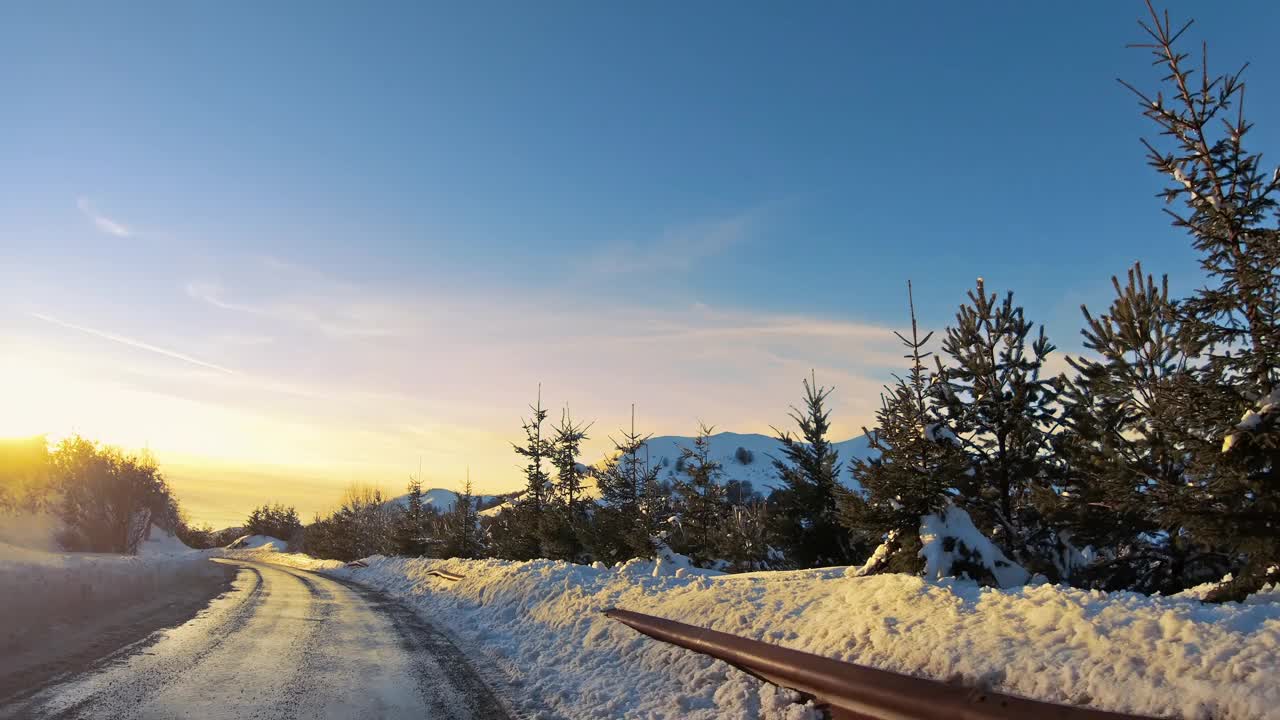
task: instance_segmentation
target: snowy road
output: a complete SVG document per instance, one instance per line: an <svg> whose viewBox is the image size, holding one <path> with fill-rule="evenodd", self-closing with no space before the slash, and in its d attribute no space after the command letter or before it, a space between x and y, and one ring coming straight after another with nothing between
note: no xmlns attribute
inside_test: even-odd
<svg viewBox="0 0 1280 720"><path fill-rule="evenodd" d="M444 636L404 607L375 593L296 569L236 560L215 560L239 567L234 587L189 622L158 634L154 642L138 643L76 675L65 678L23 699L0 707L0 718L328 718L504 718L508 715L457 648Z"/></svg>

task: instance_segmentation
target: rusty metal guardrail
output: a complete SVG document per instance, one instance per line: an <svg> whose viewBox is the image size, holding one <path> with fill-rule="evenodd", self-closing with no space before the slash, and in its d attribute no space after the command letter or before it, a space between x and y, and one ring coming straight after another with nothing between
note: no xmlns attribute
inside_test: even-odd
<svg viewBox="0 0 1280 720"><path fill-rule="evenodd" d="M456 582L463 579L463 575L457 574L442 570L436 570L434 569L427 572L428 575L435 576L452 582ZM367 568L368 564L363 560L355 560L345 564L345 567L354 569Z"/></svg>
<svg viewBox="0 0 1280 720"><path fill-rule="evenodd" d="M715 657L769 683L800 692L836 720L1005 720L1034 717L1038 720L1138 720L1135 716L1044 702L1021 697L945 683L854 664L649 615L614 608L606 611L605 615L655 639Z"/></svg>

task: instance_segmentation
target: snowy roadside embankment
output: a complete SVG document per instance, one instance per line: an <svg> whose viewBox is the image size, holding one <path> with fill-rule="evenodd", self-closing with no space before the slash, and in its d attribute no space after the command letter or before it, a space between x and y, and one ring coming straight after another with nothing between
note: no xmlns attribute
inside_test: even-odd
<svg viewBox="0 0 1280 720"><path fill-rule="evenodd" d="M600 615L608 607L624 608L893 671L974 684L1041 699L1140 714L1192 718L1280 718L1280 686L1273 681L1280 655L1280 590L1256 596L1243 604L1204 605L1192 596L1149 597L1131 593L1103 593L1046 585L997 590L962 581L931 582L905 575L858 576L846 568L737 575L655 575L653 562L635 561L611 569L548 561L524 562L370 558L366 569L346 568L340 563L278 553L254 558L329 572L405 598L473 649L477 663L490 662L520 689L517 694L562 717L706 718L805 717L804 708L786 705L780 694L720 662L649 639ZM454 584L428 575L433 568L464 574L465 579Z"/></svg>
<svg viewBox="0 0 1280 720"><path fill-rule="evenodd" d="M275 550L272 545L268 544L259 547L246 549L237 547L230 547L213 551L220 557L250 561L274 563L311 571L330 571L345 567L345 563L335 560L322 560L304 554L280 552Z"/></svg>
<svg viewBox="0 0 1280 720"><path fill-rule="evenodd" d="M225 548L229 550L251 550L284 551L287 547L287 541L266 535L245 535L235 540Z"/></svg>
<svg viewBox="0 0 1280 720"><path fill-rule="evenodd" d="M150 552L145 543L138 556L86 553L47 552L0 543L0 648L16 646L27 634L37 634L49 627L66 623L74 623L150 599L175 587L222 573L208 562L209 553L166 544L164 552Z"/></svg>

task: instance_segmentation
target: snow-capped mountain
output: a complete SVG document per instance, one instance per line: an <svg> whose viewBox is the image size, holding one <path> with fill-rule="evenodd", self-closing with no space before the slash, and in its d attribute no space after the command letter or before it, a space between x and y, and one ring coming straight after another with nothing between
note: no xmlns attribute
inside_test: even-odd
<svg viewBox="0 0 1280 720"><path fill-rule="evenodd" d="M460 494L452 490L437 488L422 491L422 502L425 507L433 507L443 513L453 510ZM488 507L506 498L506 495L474 495L473 500L477 507L482 508ZM386 504L391 505L403 506L407 505L408 495L404 494L388 500Z"/></svg>
<svg viewBox="0 0 1280 720"><path fill-rule="evenodd" d="M773 458L783 458L782 445L775 437L751 433L721 432L710 436L711 457L722 465L721 482L726 484L732 481L749 482L754 490L766 496L778 483L776 470L773 466ZM648 462L661 468L659 479L672 483L680 476L679 463L682 448L693 448L694 438L687 436L657 436L649 439L646 444ZM855 487L854 482L848 472L848 460L867 457L873 453L865 435L834 443L841 465L840 479L846 486ZM452 511L458 496L455 491L434 488L423 492L423 502L444 512ZM483 495L475 498L482 515L494 515L522 491L500 495ZM589 497L595 494L594 482L588 477L584 483L584 490ZM388 504L405 505L407 494L389 500ZM597 469L604 466L605 460L601 459L592 466Z"/></svg>
<svg viewBox="0 0 1280 720"><path fill-rule="evenodd" d="M776 470L773 466L773 458L783 458L782 444L774 437L764 435L721 432L710 436L710 455L722 465L721 481L727 483L731 481L750 482L755 490L765 495L778 483ZM682 448L693 448L694 438L685 436L660 436L651 438L645 444L649 464L661 467L660 479L671 482L681 474L678 468ZM845 485L853 486L853 481L848 472L848 461L854 458L863 458L873 454L865 435L833 444L842 465L840 479ZM596 467L604 465L602 460Z"/></svg>

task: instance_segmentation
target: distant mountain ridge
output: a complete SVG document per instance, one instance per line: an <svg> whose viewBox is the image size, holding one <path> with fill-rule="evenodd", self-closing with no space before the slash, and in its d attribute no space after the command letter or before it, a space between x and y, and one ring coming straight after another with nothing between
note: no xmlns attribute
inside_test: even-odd
<svg viewBox="0 0 1280 720"><path fill-rule="evenodd" d="M772 459L784 459L783 445L776 437L755 433L736 433L727 431L710 435L709 440L711 458L722 465L722 484L733 481L750 482L755 489L765 495L779 483ZM687 436L656 436L645 442L649 464L661 466L660 479L670 482L680 477L678 466L682 448L693 448L694 438ZM865 434L833 444L841 464L840 481L851 488L856 485L848 471L848 460L855 458L864 458L875 455Z"/></svg>
<svg viewBox="0 0 1280 720"><path fill-rule="evenodd" d="M438 488L432 488L422 491L422 502L424 506L434 508L443 513L453 511L461 494L453 490ZM472 495L473 502L477 507L482 509L506 500L519 493L506 493L497 495ZM407 505L408 499L408 493L388 499L385 504L403 507Z"/></svg>
<svg viewBox="0 0 1280 720"><path fill-rule="evenodd" d="M755 491L767 496L778 483L777 473L773 465L773 458L784 458L781 441L774 437L756 433L736 433L727 431L710 435L710 456L722 466L721 483L749 482ZM645 444L649 464L661 467L659 478L666 482L674 482L681 474L678 468L682 447L693 447L694 437L668 435L652 437ZM853 488L857 486L848 472L848 460L855 458L865 458L875 454L865 434L833 444L841 464L840 480L845 486ZM444 512L451 511L456 505L458 493L449 489L433 488L423 492L423 503ZM498 495L478 495L473 498L481 510L493 509L481 514L490 515L502 505L520 495L522 490ZM401 495L387 501L388 505L404 506L408 495ZM594 495L594 483L588 479L585 490ZM591 464L593 468L601 468L607 460L603 458Z"/></svg>

